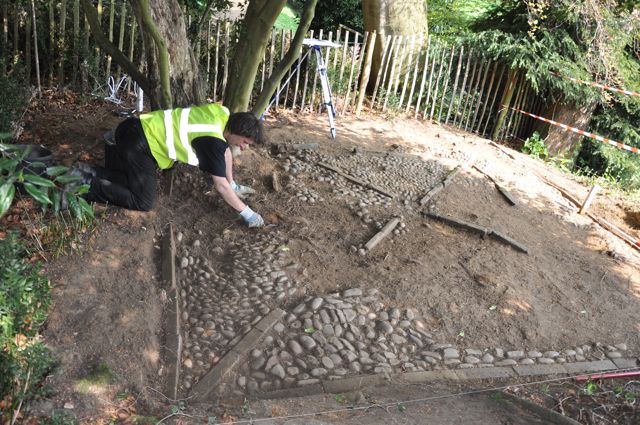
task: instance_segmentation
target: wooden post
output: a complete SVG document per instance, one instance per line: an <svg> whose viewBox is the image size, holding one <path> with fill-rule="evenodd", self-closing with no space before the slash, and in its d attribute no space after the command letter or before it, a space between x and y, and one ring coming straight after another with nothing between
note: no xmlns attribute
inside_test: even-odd
<svg viewBox="0 0 640 425"><path fill-rule="evenodd" d="M318 79L318 75L317 64L315 69L314 67L313 80L313 85L311 90L310 105L310 112L314 112L315 98L316 88ZM323 39L323 31L324 30L320 29L318 39L321 40ZM319 103L322 104L321 100Z"/></svg>
<svg viewBox="0 0 640 425"><path fill-rule="evenodd" d="M483 105L482 112L479 118L477 127L475 131L480 134L481 123L482 124L487 107L491 98L491 95L496 75L498 63L495 62L492 69L490 82L487 91Z"/></svg>
<svg viewBox="0 0 640 425"><path fill-rule="evenodd" d="M283 106L285 109L287 104L289 91L290 81L292 71L291 67L287 74L286 85L284 89L285 96ZM287 31L287 50L291 47L292 33L289 29L289 31Z"/></svg>
<svg viewBox="0 0 640 425"><path fill-rule="evenodd" d="M35 59L36 77L37 81L37 94L39 98L41 95L41 85L39 65L38 43L36 18L35 5L34 0L31 0L32 13L33 25L34 49ZM29 58L26 59L29 60Z"/></svg>
<svg viewBox="0 0 640 425"><path fill-rule="evenodd" d="M309 77L309 69L311 66L312 60L310 55L307 61L306 68L305 67L304 85L301 102L300 108L300 112L303 113L305 108L305 105L307 89ZM313 38L314 32L312 29L310 32L310 38Z"/></svg>
<svg viewBox="0 0 640 425"><path fill-rule="evenodd" d="M74 0L72 13L73 17L73 44L72 67L72 72L71 83L74 88L76 88L78 72L79 64L79 45L80 23L79 0Z"/></svg>
<svg viewBox="0 0 640 425"><path fill-rule="evenodd" d="M216 34L215 45L214 66L214 70L213 97L214 102L218 101L217 100L218 75L219 69L219 48L220 42L219 44L220 36L220 22L219 19L216 23ZM264 81L264 68L263 70L263 83Z"/></svg>
<svg viewBox="0 0 640 425"><path fill-rule="evenodd" d="M382 75L382 80L380 86L384 92L385 83L387 83L387 77L389 74L389 67L393 61L392 55L394 55L396 51L396 47L398 36L393 36L393 37L389 53L387 56L387 61L384 68ZM380 95L384 94L386 99L386 94L389 93L387 89L386 92Z"/></svg>
<svg viewBox="0 0 640 425"><path fill-rule="evenodd" d="M205 44L206 48L206 66L207 84L210 84L211 69L210 64L211 66L211 18L207 19L206 42Z"/></svg>
<svg viewBox="0 0 640 425"><path fill-rule="evenodd" d="M0 53L1 57L6 59L1 63L0 75L5 75L7 68L7 61L9 48L8 43L8 8L7 1L2 1L1 5L2 21L2 46Z"/></svg>
<svg viewBox="0 0 640 425"><path fill-rule="evenodd" d="M482 58L480 58L480 61L477 67L477 72L475 76L475 83L472 90L467 98L467 102L469 103L469 108L467 112L466 109L467 103L465 103L465 114L466 116L464 128L466 132L466 130L471 117L471 113L473 109L475 96L477 92L479 83L482 73L483 69L483 65ZM462 121L461 124L461 128L462 128Z"/></svg>
<svg viewBox="0 0 640 425"><path fill-rule="evenodd" d="M484 71L482 81L478 87L477 94L477 102L474 94L473 103L475 107L475 111L472 119L470 125L471 126L470 131L472 131L477 117L478 112L480 108L480 103L482 95L483 90L485 86L488 74L490 62L486 62L484 65ZM465 124L465 130L467 130L467 126Z"/></svg>
<svg viewBox="0 0 640 425"><path fill-rule="evenodd" d="M335 72L338 62L338 57L340 52L336 49L334 49L334 54L332 71ZM336 32L336 37L335 42L340 45L341 39L341 28L338 28ZM326 64L327 68L329 67L329 64Z"/></svg>
<svg viewBox="0 0 640 425"><path fill-rule="evenodd" d="M113 32L115 16L115 5L112 0L109 5L109 19L108 34L108 38L109 42L113 43ZM108 78L111 74L111 67L112 59L111 55L107 55L107 61L105 71L105 76Z"/></svg>
<svg viewBox="0 0 640 425"><path fill-rule="evenodd" d="M129 61L133 62L134 52L134 48L136 37L136 28L137 22L132 12L131 27L131 29L129 43ZM130 89L131 80L129 79L127 83L127 91L131 90Z"/></svg>
<svg viewBox="0 0 640 425"><path fill-rule="evenodd" d="M494 127L492 131L492 140L496 141L502 128L514 91L515 91L516 81L518 77L518 69L510 69L508 74L507 85L501 100L500 103L500 110L495 123Z"/></svg>
<svg viewBox="0 0 640 425"><path fill-rule="evenodd" d="M398 38L399 41L396 48L394 53L392 62L390 65L391 69L390 70L389 79L387 83L387 89L385 95L385 99L383 105L382 110L385 111L390 93L394 92L395 93L393 88L394 82L395 70L398 64L398 53L400 49L401 44L403 43L404 38L401 34Z"/></svg>
<svg viewBox="0 0 640 425"><path fill-rule="evenodd" d="M67 0L62 0L60 3L60 30L58 40L58 72L57 74L58 84L61 88L64 84L64 68L65 64L66 42L65 36L66 32L66 14L67 16L66 8Z"/></svg>
<svg viewBox="0 0 640 425"><path fill-rule="evenodd" d="M431 39L429 35L427 38L427 43L424 62L421 82L418 97L416 102L416 106L414 118L417 118L420 110L420 105L422 96L424 89L427 73L429 63L429 59Z"/></svg>
<svg viewBox="0 0 640 425"><path fill-rule="evenodd" d="M460 97L459 101L456 105L456 107L453 119L453 126L457 125L459 116L461 122L463 118L464 109L461 115L459 112L460 106L464 106L465 93L465 89L468 90L467 85L467 81L469 76L469 72L471 68L471 62L473 55L473 49L470 49L467 60L460 93Z"/></svg>
<svg viewBox="0 0 640 425"><path fill-rule="evenodd" d="M384 47L382 59L380 68L377 76L376 77L376 81L373 89L371 101L370 106L373 109L377 92L382 75L383 74L382 69L386 58L389 54L389 46L392 39L392 35L387 35L384 41ZM379 37L383 37L381 33Z"/></svg>
<svg viewBox="0 0 640 425"><path fill-rule="evenodd" d="M502 80L504 76L505 70L508 68L505 66L501 66L500 72L492 99L491 103L489 107L489 113L486 121L482 131L480 134L484 136L486 133L488 125L491 120L491 117L497 97L500 88L502 84Z"/></svg>
<svg viewBox="0 0 640 425"><path fill-rule="evenodd" d="M349 40L349 36L350 32L349 31L345 31L345 35L343 47L342 56L340 67L340 70L338 87L342 88L342 85L344 70L347 54Z"/></svg>
<svg viewBox="0 0 640 425"><path fill-rule="evenodd" d="M513 103L516 108L520 108L520 101L524 90L525 82L524 74L522 74L518 81L515 100ZM508 138L509 136L513 121L520 114L509 109L508 113L508 117L507 124L504 128L504 133L502 138Z"/></svg>
<svg viewBox="0 0 640 425"><path fill-rule="evenodd" d="M31 86L31 25L32 21L30 18L30 14L27 12L24 31L25 31L24 55L25 71L23 76L26 80L24 82L26 86Z"/></svg>
<svg viewBox="0 0 640 425"><path fill-rule="evenodd" d="M431 94L433 86L432 85L435 72L438 62L437 63L439 52L434 47L434 52L431 67L429 71L429 79L427 92L425 100L425 108L423 116L423 119L425 119L429 111L429 106ZM444 55L444 47L442 47L442 52Z"/></svg>
<svg viewBox="0 0 640 425"><path fill-rule="evenodd" d="M280 54L279 61L282 61L284 55L286 39L285 35L287 31L283 28L280 32ZM279 106L280 100L280 95L279 93L281 89L281 86L279 82L276 91L276 98L274 104L274 108L277 112Z"/></svg>
<svg viewBox="0 0 640 425"><path fill-rule="evenodd" d="M356 60L356 51L358 47L358 41L359 35L356 33L354 37L354 45L352 51L351 65L349 75L342 111L346 112L349 105L349 100L351 88L354 72ZM365 39L363 42L363 47L366 42L367 33L365 33Z"/></svg>
<svg viewBox="0 0 640 425"><path fill-rule="evenodd" d="M442 56L440 61L440 65L436 82L433 95L433 100L431 104L431 110L429 115L429 119L432 120L435 112L435 108L437 101L437 96L439 88L439 84L441 79L445 61L446 53L446 46L443 46ZM426 109L425 112L426 114Z"/></svg>
<svg viewBox="0 0 640 425"><path fill-rule="evenodd" d="M402 42L402 50L400 53L400 57L398 61L396 74L395 81L392 91L396 96L397 94L401 75L403 71L404 59L406 55L406 50L408 42L408 35L407 37L403 37Z"/></svg>
<svg viewBox="0 0 640 425"><path fill-rule="evenodd" d="M365 32L363 41L359 48L359 59L357 59L357 67L354 74L356 78L353 83L353 98L350 106L352 111L354 111L356 107L358 80L358 76L361 76L364 61L366 52L366 47L369 41L371 35L369 32Z"/></svg>
<svg viewBox="0 0 640 425"><path fill-rule="evenodd" d="M225 21L224 24L225 37L224 42L224 67L223 71L221 92L223 97L225 92L228 79L229 63L230 38L230 25L229 21Z"/></svg>
<svg viewBox="0 0 640 425"><path fill-rule="evenodd" d="M302 65L300 61L302 60L302 55L300 55L300 56L294 65L294 67L296 74L296 80L294 92L293 103L291 109L294 110L296 106L298 95L300 76L300 75L302 71Z"/></svg>
<svg viewBox="0 0 640 425"><path fill-rule="evenodd" d="M367 85L369 80L373 53L377 34L375 30L371 34L366 48L366 52L362 74L360 83L358 96L356 110L356 116L359 116L361 112Z"/></svg>
<svg viewBox="0 0 640 425"><path fill-rule="evenodd" d="M405 110L405 113L408 113L412 102L416 84L417 82L419 66L420 53L423 43L423 36L421 33L417 48L416 49L416 53L414 65L413 75L410 89Z"/></svg>
<svg viewBox="0 0 640 425"><path fill-rule="evenodd" d="M474 60L469 80L469 83L463 100L462 109L460 116L460 122L458 123L458 127L461 128L463 127L463 124L466 118L466 113L467 107L469 103L469 98L471 97L473 82L475 78L478 65L478 61Z"/></svg>
<svg viewBox="0 0 640 425"><path fill-rule="evenodd" d="M118 48L120 51L124 51L124 44L125 22L126 14L127 8L126 10L127 3L122 1L121 10L120 22L119 31ZM118 65L116 75L119 80L121 72L121 67L122 66Z"/></svg>
<svg viewBox="0 0 640 425"><path fill-rule="evenodd" d="M464 46L462 45L460 49L457 66L456 74L453 85L451 98L447 112L445 120L445 124L448 123L453 105L455 101L455 95L456 97L458 83L461 70L462 61L464 53Z"/></svg>
<svg viewBox="0 0 640 425"><path fill-rule="evenodd" d="M406 91L410 75L411 75L411 67L413 60L413 55L415 47L415 43L416 39L415 35L412 35L411 39L407 65L404 81L402 87L398 108L401 109L403 104Z"/></svg>
<svg viewBox="0 0 640 425"><path fill-rule="evenodd" d="M451 53L446 75L445 83L442 94L439 111L438 112L438 122L441 122L441 119L444 107L444 103L446 98L446 94L449 83L451 76L451 70L453 62L453 59L455 55L455 46L452 46Z"/></svg>

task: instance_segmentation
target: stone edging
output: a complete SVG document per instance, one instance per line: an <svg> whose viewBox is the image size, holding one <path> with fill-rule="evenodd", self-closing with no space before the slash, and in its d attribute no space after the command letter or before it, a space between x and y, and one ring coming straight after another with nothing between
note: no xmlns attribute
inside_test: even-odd
<svg viewBox="0 0 640 425"><path fill-rule="evenodd" d="M333 394L350 392L373 386L381 386L394 383L417 384L438 381L446 381L461 382L488 379L503 379L554 375L569 376L582 373L606 372L637 367L636 359L626 359L621 358L617 359L561 364L539 365L522 365L486 368L466 369L451 369L431 371L407 372L392 374L382 373L358 376L334 380L319 380L319 382L304 386L254 394L255 399L271 399L288 398L324 394Z"/></svg>

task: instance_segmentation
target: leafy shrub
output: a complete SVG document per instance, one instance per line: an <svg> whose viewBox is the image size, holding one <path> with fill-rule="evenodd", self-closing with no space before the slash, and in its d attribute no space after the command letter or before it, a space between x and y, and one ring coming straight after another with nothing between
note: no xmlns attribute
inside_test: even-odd
<svg viewBox="0 0 640 425"><path fill-rule="evenodd" d="M29 149L20 148L15 145L0 144L0 217L8 211L12 204L19 186L45 209L52 205L55 214L57 214L63 206L67 205L78 219L93 217L93 208L80 196L87 193L89 189L89 185L79 185L80 176L71 175L68 168L64 166L57 166L47 167L44 163L32 162L27 164L25 160L30 153ZM46 177L38 175L43 173Z"/></svg>
<svg viewBox="0 0 640 425"><path fill-rule="evenodd" d="M549 157L548 149L541 138L539 132L534 132L525 142L522 148L522 152L526 153L534 157L545 160Z"/></svg>
<svg viewBox="0 0 640 425"><path fill-rule="evenodd" d="M19 68L15 68L10 74L4 75L0 73L0 93L3 93L0 97L0 141L12 138L17 126L20 116L25 110L28 104L30 94L28 89L24 83L24 79ZM4 59L0 59L0 62Z"/></svg>
<svg viewBox="0 0 640 425"><path fill-rule="evenodd" d="M38 267L27 262L28 253L14 232L9 232L5 238L0 241L0 398L6 402L7 412L0 411L0 416L6 414L10 416L21 402L38 394L41 382L53 365L53 358L47 347L38 339L38 333L45 320L50 301L50 283L39 271Z"/></svg>

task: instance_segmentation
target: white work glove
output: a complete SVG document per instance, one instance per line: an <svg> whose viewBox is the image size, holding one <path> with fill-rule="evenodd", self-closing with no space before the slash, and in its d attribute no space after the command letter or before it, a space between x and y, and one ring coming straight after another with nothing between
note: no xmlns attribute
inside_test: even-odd
<svg viewBox="0 0 640 425"><path fill-rule="evenodd" d="M249 228L255 228L264 226L265 224L262 216L255 212L248 206L244 210L240 212L240 215L245 222Z"/></svg>
<svg viewBox="0 0 640 425"><path fill-rule="evenodd" d="M232 189L238 197L243 198L247 195L253 194L256 193L254 189L248 186L245 186L237 184L233 179L230 184L230 185Z"/></svg>

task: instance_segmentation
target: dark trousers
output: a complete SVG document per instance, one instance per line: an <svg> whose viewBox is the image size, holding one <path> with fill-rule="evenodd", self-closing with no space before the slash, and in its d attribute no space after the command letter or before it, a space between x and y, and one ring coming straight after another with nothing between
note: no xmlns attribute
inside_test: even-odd
<svg viewBox="0 0 640 425"><path fill-rule="evenodd" d="M134 210L149 211L154 207L157 197L157 164L151 152L139 119L135 118L129 118L117 126L115 133L115 145L105 145L105 167L95 167L97 175L93 180L87 198L91 201L111 204Z"/></svg>

